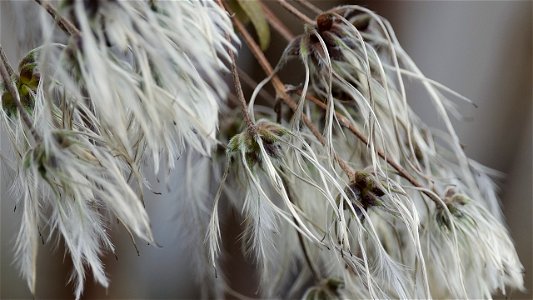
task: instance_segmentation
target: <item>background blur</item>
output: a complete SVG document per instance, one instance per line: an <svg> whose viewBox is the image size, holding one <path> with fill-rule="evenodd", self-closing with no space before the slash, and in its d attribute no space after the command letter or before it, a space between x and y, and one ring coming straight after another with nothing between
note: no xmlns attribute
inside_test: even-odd
<svg viewBox="0 0 533 300"><path fill-rule="evenodd" d="M459 104L467 120L455 120L455 126L469 157L506 174L505 178L500 182L502 207L519 255L526 270L526 294L514 292L512 298L531 299L532 283L532 185L532 68L532 1L461 2L379 1L368 2L352 1L347 3L364 5L389 19L395 29L400 42L425 74L473 100L479 108ZM176 199L176 195L156 196L146 201L156 238L164 248L141 246L141 256L138 257L125 231L117 227L113 234L120 260L110 257L104 258L112 284L107 291L93 284L89 274L84 298L190 298L198 296L198 292L194 285L186 246L180 243L180 229L175 219L177 212L168 209ZM12 264L14 239L19 226L20 210L13 212L14 200L9 194L9 177L2 171L0 190L1 227L0 238L0 298L32 298L25 284ZM64 286L71 267L67 259L63 260L63 249L53 251L49 245L44 245L39 252L36 298L72 298L72 286ZM17 49L12 42L18 39L33 39L32 33L25 29L23 20L15 23L13 10L9 2L2 0L0 4L0 42L7 52L9 59L14 66L28 49ZM234 272L229 275L232 286L251 294L257 289L249 274L251 265L237 258L226 262ZM424 121L437 127L435 110L417 85L408 90L409 102ZM31 10L37 8L33 2L15 1L27 17L36 16ZM295 33L303 30L291 16L280 10L279 15L290 24ZM268 52L274 60L279 56L285 44L272 44ZM315 3L325 9L340 3L336 1L320 1ZM243 49L240 59L243 64L254 62ZM0 149L8 148L7 142L2 135ZM239 247L230 243L225 246L235 251ZM273 41L283 41L274 33ZM276 8L275 3L269 3L269 7ZM236 223L228 227L238 228Z"/></svg>

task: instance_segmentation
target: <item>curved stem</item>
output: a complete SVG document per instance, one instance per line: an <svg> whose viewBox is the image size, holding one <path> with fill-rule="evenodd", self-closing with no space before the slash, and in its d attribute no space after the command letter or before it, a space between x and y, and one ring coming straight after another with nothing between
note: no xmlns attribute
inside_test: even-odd
<svg viewBox="0 0 533 300"><path fill-rule="evenodd" d="M240 80L239 75L238 69L236 61L235 55L228 47L228 53L230 57L231 63L231 71L237 98L240 106L243 117L247 127L248 131L251 135L251 136L255 137L257 133L257 130L252 119L249 114L248 110L248 106L245 99ZM217 0L217 4L223 9L229 12L225 4L221 0ZM230 43L232 42L228 34L227 38ZM235 21L235 16L231 18Z"/></svg>
<svg viewBox="0 0 533 300"><path fill-rule="evenodd" d="M7 72L10 77L14 76L18 76L18 75L14 73L14 71L7 61L7 57L6 57L4 52L2 51L0 51L0 58L6 68Z"/></svg>
<svg viewBox="0 0 533 300"><path fill-rule="evenodd" d="M229 55L231 60L231 71L233 79L234 85L239 103L241 107L241 111L248 130L251 135L255 136L257 132L256 128L248 112L248 108L243 92L241 84L239 77L234 53L231 51L229 51Z"/></svg>
<svg viewBox="0 0 533 300"><path fill-rule="evenodd" d="M287 27L264 3L260 2L260 3L265 14L265 17L269 23L282 37L288 41L293 40L294 36Z"/></svg>
<svg viewBox="0 0 533 300"><path fill-rule="evenodd" d="M320 14L324 12L319 8L307 0L297 0L295 1L301 4L308 9L313 12L317 14Z"/></svg>

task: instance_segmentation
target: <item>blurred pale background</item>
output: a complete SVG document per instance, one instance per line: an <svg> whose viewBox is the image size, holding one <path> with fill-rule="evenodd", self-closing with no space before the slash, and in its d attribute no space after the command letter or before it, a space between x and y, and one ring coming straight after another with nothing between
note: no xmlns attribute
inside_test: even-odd
<svg viewBox="0 0 533 300"><path fill-rule="evenodd" d="M478 108L462 105L461 110L468 120L456 120L455 125L468 155L483 164L505 173L507 177L500 183L503 212L525 269L527 294L514 293L512 298L531 298L532 280L532 184L532 2L525 1L465 2L373 1L368 3L350 2L363 5L390 19L400 41L426 75L474 100ZM118 262L112 257L105 258L106 267L111 280L111 286L107 291L92 284L92 277L88 276L85 298L194 298L199 294L192 281L193 276L186 246L180 243L180 229L174 219L177 212L170 209L177 196L156 196L146 201L156 238L164 248L141 246L141 257L137 256L125 232L119 228L113 233L119 255ZM0 189L1 227L0 298L32 298L25 284L12 264L12 248L20 217L20 211L13 212L14 201L8 192L9 178L3 171ZM72 298L71 286L64 287L69 271L68 258L64 263L62 250L54 251L47 245L39 251L37 298ZM0 40L14 66L27 49L17 49L11 46L15 38L31 38L31 32L25 32L22 24L15 24L6 0L0 2ZM434 126L440 126L435 121L436 115L424 94L416 86L409 90L410 102L423 120ZM255 291L254 282L246 282L251 265L238 260L226 262L235 264L231 285L249 292ZM278 58L282 46L273 45L268 52ZM325 9L341 2L319 1L318 5ZM9 146L2 136L0 149L4 150ZM282 13L290 23L291 16ZM246 55L241 59L246 62Z"/></svg>

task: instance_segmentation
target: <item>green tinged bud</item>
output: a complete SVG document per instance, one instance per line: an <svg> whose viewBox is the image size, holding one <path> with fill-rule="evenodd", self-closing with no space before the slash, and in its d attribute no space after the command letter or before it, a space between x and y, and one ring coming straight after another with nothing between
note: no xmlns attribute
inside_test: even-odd
<svg viewBox="0 0 533 300"><path fill-rule="evenodd" d="M22 107L29 113L32 113L35 105L35 101L34 96L37 90L40 80L40 74L37 68L37 64L35 61L35 55L36 51L32 50L20 61L18 68L19 73L17 78L14 78L13 82L18 91ZM2 95L2 107L6 114L10 117L16 116L17 110L17 106L15 100L6 88Z"/></svg>
<svg viewBox="0 0 533 300"><path fill-rule="evenodd" d="M258 133L254 136L247 130L232 137L227 148L227 153L237 152L243 150L245 154L245 159L250 166L253 166L261 161L261 150L257 138L261 139L265 150L270 157L277 158L280 156L281 147L278 140L289 131L275 124L267 123L261 123L257 125L256 132Z"/></svg>
<svg viewBox="0 0 533 300"><path fill-rule="evenodd" d="M19 72L21 72L24 67L28 65L35 65L36 61L35 60L36 57L35 52L36 54L35 50L31 50L20 62L18 68Z"/></svg>
<svg viewBox="0 0 533 300"><path fill-rule="evenodd" d="M382 204L380 198L385 195L385 192L380 188L378 183L371 174L361 171L357 171L354 175L350 183L346 188L345 191L348 196L354 205L354 208L358 217L364 220L364 215L359 207L360 205L366 212L370 207L381 206ZM345 204L343 209L349 209Z"/></svg>
<svg viewBox="0 0 533 300"><path fill-rule="evenodd" d="M23 107L28 113L32 113L35 106L35 98L34 96L37 90L40 80L40 74L37 69L37 65L34 61L34 54L33 51L23 59L19 65L19 77L13 81L18 91L21 103ZM9 117L16 115L16 103L8 91L5 91L2 97L2 105Z"/></svg>
<svg viewBox="0 0 533 300"><path fill-rule="evenodd" d="M471 200L469 197L463 194L457 193L452 189L449 189L446 193L444 200L446 207L450 213L453 217L459 220L463 220L465 217L465 213L463 212L461 207L469 203ZM451 231L451 223L452 221L449 216L445 211L444 207L438 207L436 215L437 221L441 227L447 231Z"/></svg>
<svg viewBox="0 0 533 300"><path fill-rule="evenodd" d="M14 99L7 89L2 95L2 107L8 116L9 117L13 117L11 116L16 115L17 109L17 107Z"/></svg>
<svg viewBox="0 0 533 300"><path fill-rule="evenodd" d="M19 82L21 85L25 85L29 87L30 89L35 90L37 89L40 79L40 74L36 69L36 64L26 64L21 70L19 74Z"/></svg>

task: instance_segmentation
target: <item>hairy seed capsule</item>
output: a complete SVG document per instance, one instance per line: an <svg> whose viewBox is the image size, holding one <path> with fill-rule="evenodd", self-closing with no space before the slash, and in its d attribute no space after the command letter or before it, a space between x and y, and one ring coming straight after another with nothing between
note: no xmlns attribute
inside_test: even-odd
<svg viewBox="0 0 533 300"><path fill-rule="evenodd" d="M316 22L318 31L321 32L327 31L331 29L333 24L333 16L330 14L322 14L318 16Z"/></svg>

